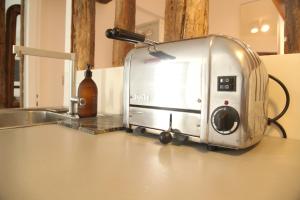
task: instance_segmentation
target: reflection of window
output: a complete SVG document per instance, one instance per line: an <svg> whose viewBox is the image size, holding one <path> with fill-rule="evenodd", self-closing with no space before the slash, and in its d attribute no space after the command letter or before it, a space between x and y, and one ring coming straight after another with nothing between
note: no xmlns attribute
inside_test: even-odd
<svg viewBox="0 0 300 200"><path fill-rule="evenodd" d="M274 54L279 53L279 36L280 36L278 31L281 27L280 20L280 16L275 7L272 1L266 0L259 0L255 1L251 1L240 5L240 39L244 41L250 45L252 49L262 54Z"/></svg>
<svg viewBox="0 0 300 200"><path fill-rule="evenodd" d="M154 21L153 21L141 24L136 26L136 32L144 35L149 39L158 42L162 42L163 40L163 20L156 20Z"/></svg>

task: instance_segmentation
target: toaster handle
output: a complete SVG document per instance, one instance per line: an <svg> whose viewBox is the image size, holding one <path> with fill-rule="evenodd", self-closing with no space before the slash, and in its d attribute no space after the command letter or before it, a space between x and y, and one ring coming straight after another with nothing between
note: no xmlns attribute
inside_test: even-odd
<svg viewBox="0 0 300 200"><path fill-rule="evenodd" d="M139 34L125 30L118 28L115 28L111 29L107 29L106 32L106 37L111 39L122 40L120 41L125 41L133 43L144 43L145 41L145 36L141 34Z"/></svg>

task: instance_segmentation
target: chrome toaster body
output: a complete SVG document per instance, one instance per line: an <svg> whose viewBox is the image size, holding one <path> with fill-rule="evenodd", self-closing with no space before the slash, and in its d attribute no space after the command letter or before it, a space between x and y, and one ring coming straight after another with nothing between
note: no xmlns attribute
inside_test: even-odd
<svg viewBox="0 0 300 200"><path fill-rule="evenodd" d="M206 144L236 149L246 148L261 140L267 125L268 77L265 67L257 55L245 44L235 39L223 36L209 36L206 37L159 44L158 49L175 57L175 59L161 59L151 56L147 47L137 48L129 52L125 60L124 75L124 104L123 119L125 127L130 128L134 126L144 127L153 130L165 131L170 129L178 131L187 136L189 140Z"/></svg>

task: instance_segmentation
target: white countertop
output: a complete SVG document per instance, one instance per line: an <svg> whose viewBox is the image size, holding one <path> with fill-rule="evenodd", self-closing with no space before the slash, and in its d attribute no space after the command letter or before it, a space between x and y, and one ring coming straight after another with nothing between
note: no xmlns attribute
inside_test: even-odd
<svg viewBox="0 0 300 200"><path fill-rule="evenodd" d="M300 141L294 140L287 140L271 137L266 137L258 145L247 151L223 150L215 152L207 151L205 145L194 144L189 146L161 145L157 139L133 135L123 132L116 132L97 135L91 135L56 125L49 125L27 128L4 130L0 131L0 200L99 200L144 200L171 199L190 200L194 199L217 200L223 199L254 200L300 200Z"/></svg>

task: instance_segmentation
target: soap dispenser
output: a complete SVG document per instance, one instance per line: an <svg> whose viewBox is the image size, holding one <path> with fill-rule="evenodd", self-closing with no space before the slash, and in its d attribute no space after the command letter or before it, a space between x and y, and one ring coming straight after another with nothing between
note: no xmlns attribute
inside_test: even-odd
<svg viewBox="0 0 300 200"><path fill-rule="evenodd" d="M89 117L93 117L97 116L97 99L98 91L97 87L95 83L92 79L92 76L91 65L88 64L87 66L87 70L85 72L85 77L83 81L79 84L78 91L78 96L84 103L78 106L78 114L80 118Z"/></svg>

